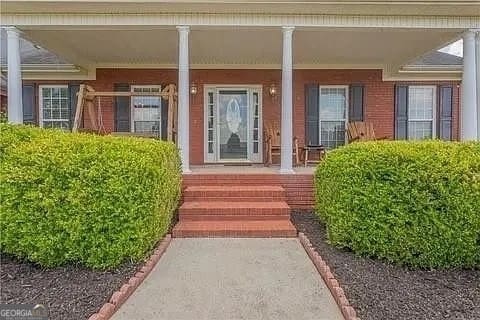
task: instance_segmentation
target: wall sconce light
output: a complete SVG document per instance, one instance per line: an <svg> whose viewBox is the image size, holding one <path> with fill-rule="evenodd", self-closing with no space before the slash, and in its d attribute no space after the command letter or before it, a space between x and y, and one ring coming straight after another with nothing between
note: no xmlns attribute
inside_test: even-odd
<svg viewBox="0 0 480 320"><path fill-rule="evenodd" d="M275 97L277 94L277 88L275 84L271 84L269 87L269 93L271 97Z"/></svg>
<svg viewBox="0 0 480 320"><path fill-rule="evenodd" d="M190 93L193 95L196 95L198 91L197 85L196 84L192 82L190 89Z"/></svg>

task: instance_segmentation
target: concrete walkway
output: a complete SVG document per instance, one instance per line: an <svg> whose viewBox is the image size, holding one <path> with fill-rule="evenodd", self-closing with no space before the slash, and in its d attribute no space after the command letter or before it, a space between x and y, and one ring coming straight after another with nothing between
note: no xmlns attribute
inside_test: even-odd
<svg viewBox="0 0 480 320"><path fill-rule="evenodd" d="M113 320L152 320L207 320L262 319L297 320L326 319L330 320L343 319L341 313L328 289L297 239L234 239L230 238L196 239L177 239L173 240L161 260L141 285L117 312L114 316Z"/></svg>

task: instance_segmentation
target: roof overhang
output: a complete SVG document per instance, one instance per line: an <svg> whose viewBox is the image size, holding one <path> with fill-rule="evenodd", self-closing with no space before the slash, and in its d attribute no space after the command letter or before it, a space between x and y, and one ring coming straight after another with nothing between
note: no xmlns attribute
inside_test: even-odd
<svg viewBox="0 0 480 320"><path fill-rule="evenodd" d="M149 0L26 0L3 0L1 4L2 12L29 14L47 13L54 14L88 14L111 13L120 14L125 13L129 14L174 13L193 13L198 14L215 12L236 14L241 13L278 14L291 13L313 15L334 15L340 13L344 15L371 15L452 16L475 16L480 14L480 10L477 0L319 0L315 1L295 0L165 0L161 1Z"/></svg>
<svg viewBox="0 0 480 320"><path fill-rule="evenodd" d="M80 67L74 65L66 64L55 65L49 64L22 64L21 70L22 72L22 78L26 80L93 80L96 76L96 72L95 68L84 69ZM0 65L0 73L8 73L7 65Z"/></svg>
<svg viewBox="0 0 480 320"><path fill-rule="evenodd" d="M294 53L294 69L379 69L397 71L409 61L429 51L433 48L441 47L457 37L462 30L457 29L371 28L297 27L294 33L293 49ZM132 26L66 27L58 26L54 28L23 27L23 36L45 48L84 70L99 68L177 68L177 49L178 35L174 26ZM280 27L270 27L192 26L190 34L190 61L192 69L280 69L282 60L282 33Z"/></svg>
<svg viewBox="0 0 480 320"><path fill-rule="evenodd" d="M480 7L477 1L446 0L398 1L361 0L317 1L282 1L225 0L155 1L151 0L135 1L92 0L76 1L67 0L47 1L4 0L1 5L3 24L14 25L24 32L24 37L57 54L83 70L94 70L101 67L130 68L176 68L177 54L177 25L191 25L190 41L191 67L201 69L224 68L278 69L281 65L281 26L296 25L294 36L294 67L298 69L383 69L385 79L413 77L437 78L454 74L452 70L402 69L408 62L435 48L439 48L457 39L465 29L480 28Z"/></svg>

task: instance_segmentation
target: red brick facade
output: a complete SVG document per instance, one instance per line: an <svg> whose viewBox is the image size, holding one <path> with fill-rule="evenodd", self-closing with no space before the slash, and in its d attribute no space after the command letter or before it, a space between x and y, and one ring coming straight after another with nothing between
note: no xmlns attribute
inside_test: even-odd
<svg viewBox="0 0 480 320"><path fill-rule="evenodd" d="M340 85L363 84L365 89L365 101L364 120L373 122L377 135L393 137L394 133L394 87L396 82L382 81L382 70L295 70L293 75L294 87L294 134L299 140L300 144L304 143L305 131L305 85L315 83L326 85ZM281 106L280 91L273 99L268 92L268 88L272 83L281 88L281 70L191 70L190 75L191 81L197 85L198 91L196 95L191 96L190 115L190 164L203 164L204 150L203 138L204 134L203 85L207 84L236 85L263 85L263 121L280 120ZM114 83L124 83L141 85L156 84L164 85L177 82L177 70L173 69L98 69L96 80L86 82L98 91L113 91ZM453 119L453 137L457 140L459 133L459 87L457 82L434 82L421 82L421 84L439 85L444 84L453 85L454 91L453 100L454 104ZM113 98L101 97L101 104L103 120L106 131L110 132L114 130ZM52 83L61 84L61 81L35 82L41 84ZM417 84L420 82L401 82L405 84ZM87 114L84 122L88 124Z"/></svg>

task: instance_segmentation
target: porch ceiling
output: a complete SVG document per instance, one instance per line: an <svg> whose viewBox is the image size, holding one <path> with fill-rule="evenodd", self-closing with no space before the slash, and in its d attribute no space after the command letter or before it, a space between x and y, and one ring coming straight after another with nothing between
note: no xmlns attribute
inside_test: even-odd
<svg viewBox="0 0 480 320"><path fill-rule="evenodd" d="M297 28L294 34L294 68L380 68L397 71L400 66L425 53L456 39L461 30L455 29L339 28ZM177 30L173 27L128 27L83 27L36 28L25 30L25 37L62 57L67 61L85 68L100 67L131 67L176 68L177 54ZM190 34L191 68L280 68L282 56L282 33L280 28L214 27L193 27Z"/></svg>

